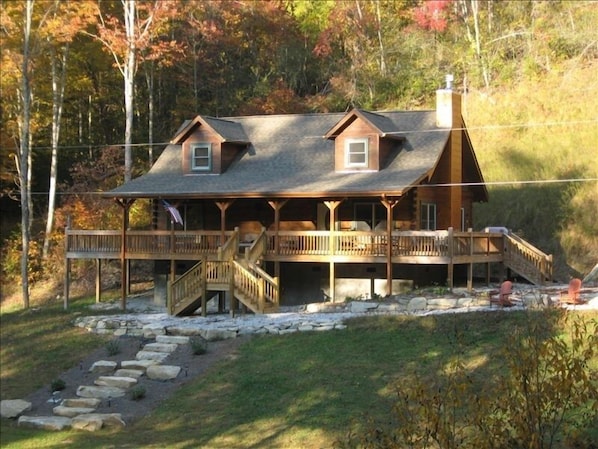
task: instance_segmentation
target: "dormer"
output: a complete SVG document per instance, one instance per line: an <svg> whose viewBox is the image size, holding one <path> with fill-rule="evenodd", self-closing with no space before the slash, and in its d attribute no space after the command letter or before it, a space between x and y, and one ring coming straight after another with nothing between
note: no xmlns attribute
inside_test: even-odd
<svg viewBox="0 0 598 449"><path fill-rule="evenodd" d="M250 143L241 125L233 121L204 116L197 116L192 120L184 123L170 143L181 145L182 157L182 169L184 174L190 175L220 174L226 171L229 166Z"/></svg>
<svg viewBox="0 0 598 449"><path fill-rule="evenodd" d="M397 147L397 141L402 141L403 137L396 134L397 130L393 122L388 118L380 114L355 109L351 111L328 132L324 137L335 141L335 172L346 172L379 171L383 169L387 161Z"/></svg>

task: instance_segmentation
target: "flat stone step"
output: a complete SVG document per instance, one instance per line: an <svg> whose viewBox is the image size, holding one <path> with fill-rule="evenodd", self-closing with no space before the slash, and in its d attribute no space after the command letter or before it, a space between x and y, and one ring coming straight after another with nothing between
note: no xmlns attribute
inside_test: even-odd
<svg viewBox="0 0 598 449"><path fill-rule="evenodd" d="M75 407L69 407L62 405L53 408L53 414L57 416L67 417L72 418L79 415L92 413L96 410L95 408Z"/></svg>
<svg viewBox="0 0 598 449"><path fill-rule="evenodd" d="M97 408L103 402L96 398L66 398L68 399L63 399L61 405L65 407L74 407L93 408Z"/></svg>
<svg viewBox="0 0 598 449"><path fill-rule="evenodd" d="M15 418L21 415L26 412L30 411L32 407L32 403L21 399L16 399L12 400L4 400L0 401L0 416L3 418Z"/></svg>
<svg viewBox="0 0 598 449"><path fill-rule="evenodd" d="M104 427L119 427L121 428L126 426L125 422L124 422L120 413L113 413L105 414L91 413L93 414L80 415L72 419L72 428L77 430L96 431Z"/></svg>
<svg viewBox="0 0 598 449"><path fill-rule="evenodd" d="M101 400L96 398L67 398L62 401L61 405L66 407L83 408L97 408L101 404Z"/></svg>
<svg viewBox="0 0 598 449"><path fill-rule="evenodd" d="M167 343L181 345L188 344L190 340L190 337L186 336L163 335L157 335L156 338L156 342L159 343Z"/></svg>
<svg viewBox="0 0 598 449"><path fill-rule="evenodd" d="M89 370L89 372L96 374L110 374L114 372L117 366L117 362L111 361L100 360L93 363Z"/></svg>
<svg viewBox="0 0 598 449"><path fill-rule="evenodd" d="M113 376L101 376L95 380L94 384L98 386L116 387L118 388L127 389L133 386L138 382L136 378L129 377Z"/></svg>
<svg viewBox="0 0 598 449"><path fill-rule="evenodd" d="M79 386L76 393L78 397L104 399L121 397L125 396L126 392L122 388L103 386Z"/></svg>
<svg viewBox="0 0 598 449"><path fill-rule="evenodd" d="M170 354L163 352L158 352L142 350L143 351L139 351L136 355L137 360L151 360L162 363Z"/></svg>
<svg viewBox="0 0 598 449"><path fill-rule="evenodd" d="M71 427L72 423L72 419L67 417L55 416L26 416L24 415L18 418L18 426L23 427L47 430L53 430L60 431Z"/></svg>
<svg viewBox="0 0 598 449"><path fill-rule="evenodd" d="M179 346L175 343L149 343L144 346L143 350L145 351L158 352L166 353L170 353L174 352L177 348Z"/></svg>
<svg viewBox="0 0 598 449"><path fill-rule="evenodd" d="M180 366L166 365L156 365L148 368L146 374L149 379L162 381L174 379L177 377L181 370Z"/></svg>
<svg viewBox="0 0 598 449"><path fill-rule="evenodd" d="M138 379L144 375L145 371L145 368L144 370L132 369L121 368L114 373L114 376L121 377L129 377L133 378Z"/></svg>
<svg viewBox="0 0 598 449"><path fill-rule="evenodd" d="M159 361L152 360L146 359L138 360L122 361L121 364L122 369L127 369L140 370L145 372L148 367L154 365L159 364Z"/></svg>

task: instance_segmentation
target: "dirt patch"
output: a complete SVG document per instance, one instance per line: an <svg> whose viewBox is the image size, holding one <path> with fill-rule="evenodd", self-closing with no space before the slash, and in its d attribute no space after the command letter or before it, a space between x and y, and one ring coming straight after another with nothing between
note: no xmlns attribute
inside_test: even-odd
<svg viewBox="0 0 598 449"><path fill-rule="evenodd" d="M190 344L181 345L161 364L180 366L181 371L176 379L168 381L159 381L151 380L143 375L137 383L145 388L145 397L139 400L133 400L128 394L121 398L113 398L109 400L104 399L96 411L100 413L121 413L127 425L141 418L150 412L182 386L202 375L212 366L218 362L233 359L237 356L240 345L250 337L239 338L217 341L207 343L207 352L201 355L194 355ZM88 372L91 365L98 360L114 361L118 363L128 360L135 360L136 353L146 344L155 341L136 337L121 337L117 339L120 350L118 354L109 356L106 348L99 349L90 354L75 367L63 373L59 378L65 382L66 388L59 393L57 399L76 398L77 388L82 385L94 385L94 381L99 375ZM24 399L32 403L32 410L26 414L32 416L49 416L56 405L52 400L52 394L50 385L31 394Z"/></svg>

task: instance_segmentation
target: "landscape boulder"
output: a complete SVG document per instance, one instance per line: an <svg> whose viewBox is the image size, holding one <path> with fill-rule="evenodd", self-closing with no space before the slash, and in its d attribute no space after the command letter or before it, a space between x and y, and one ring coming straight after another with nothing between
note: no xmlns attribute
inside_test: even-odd
<svg viewBox="0 0 598 449"><path fill-rule="evenodd" d="M19 399L14 400L4 400L0 401L0 416L3 418L16 418L26 412L31 410L32 405L31 402Z"/></svg>

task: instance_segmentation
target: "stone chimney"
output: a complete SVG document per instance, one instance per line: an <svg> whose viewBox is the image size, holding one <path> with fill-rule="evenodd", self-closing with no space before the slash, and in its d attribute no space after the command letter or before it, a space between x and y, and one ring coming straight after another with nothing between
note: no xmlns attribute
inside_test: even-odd
<svg viewBox="0 0 598 449"><path fill-rule="evenodd" d="M447 177L444 181L450 184L449 191L449 207L450 205L449 218L450 226L457 230L461 230L461 225L462 189L461 185L463 178L462 168L463 120L461 114L461 95L452 90L453 75L446 75L446 88L437 90L437 112L436 124L438 128L450 128L450 135L448 143L448 149L449 153L448 162L448 170Z"/></svg>
<svg viewBox="0 0 598 449"><path fill-rule="evenodd" d="M452 90L453 76L451 75L446 75L446 87L436 91L436 125L440 128L462 128L461 107L461 95Z"/></svg>

